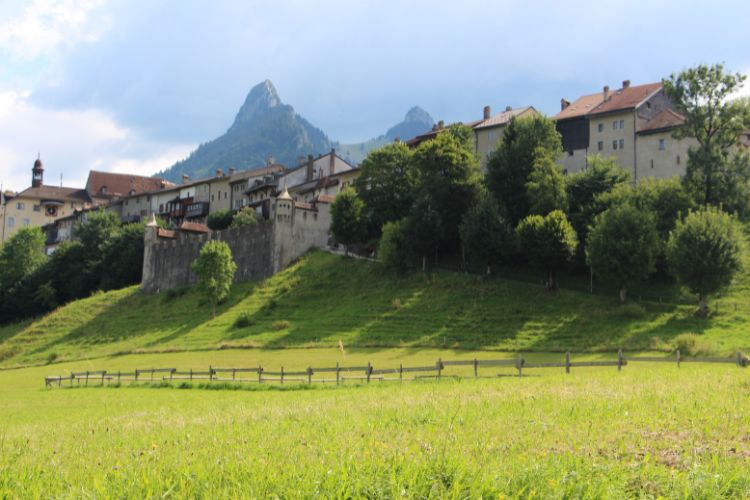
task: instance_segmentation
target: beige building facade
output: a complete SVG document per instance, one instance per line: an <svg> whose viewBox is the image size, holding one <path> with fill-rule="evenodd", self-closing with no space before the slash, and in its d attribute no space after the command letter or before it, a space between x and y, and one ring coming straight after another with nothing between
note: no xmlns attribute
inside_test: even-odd
<svg viewBox="0 0 750 500"><path fill-rule="evenodd" d="M483 120L473 126L476 151L480 161L480 165L483 171L486 171L487 162L491 154L496 150L503 138L506 129L511 120L536 116L540 114L531 106L513 109L511 106L506 107L504 111L494 116L491 115L491 108L487 105L483 111Z"/></svg>

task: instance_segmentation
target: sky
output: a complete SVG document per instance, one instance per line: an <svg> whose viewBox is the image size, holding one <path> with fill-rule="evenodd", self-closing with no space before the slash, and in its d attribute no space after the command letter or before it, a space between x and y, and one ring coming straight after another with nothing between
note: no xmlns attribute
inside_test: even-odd
<svg viewBox="0 0 750 500"><path fill-rule="evenodd" d="M145 0L0 0L0 181L5 189L22 190L30 185L30 169L39 153L45 165L45 183L83 187L89 169L150 175L187 156L196 146L225 132L252 86L270 78L283 101L335 140L353 143L379 135L401 120L410 107L418 104L438 120L453 121L478 119L485 104L500 112L506 106L532 105L549 115L558 111L561 97L571 99L600 90L604 84L617 89L626 78L635 84L652 82L696 64L723 62L729 70L750 74L750 2L715 0L711 2L632 0L628 2L519 0L498 1L294 0Z"/></svg>

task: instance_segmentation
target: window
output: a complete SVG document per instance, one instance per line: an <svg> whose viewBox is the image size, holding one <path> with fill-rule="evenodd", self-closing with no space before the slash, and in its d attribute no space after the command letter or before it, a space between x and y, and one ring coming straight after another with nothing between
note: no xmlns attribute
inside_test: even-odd
<svg viewBox="0 0 750 500"><path fill-rule="evenodd" d="M574 152L572 149L568 151L568 156L573 156Z"/></svg>
<svg viewBox="0 0 750 500"><path fill-rule="evenodd" d="M15 218L11 216L11 217L8 218L8 227L10 228L14 228L15 226Z"/></svg>
<svg viewBox="0 0 750 500"><path fill-rule="evenodd" d="M25 203L21 202L17 202L17 210L24 210L25 208Z"/></svg>
<svg viewBox="0 0 750 500"><path fill-rule="evenodd" d="M621 119L619 122L619 128L622 130L624 130L625 127L624 120Z"/></svg>
<svg viewBox="0 0 750 500"><path fill-rule="evenodd" d="M71 202L71 209L75 209L75 203L73 202Z"/></svg>
<svg viewBox="0 0 750 500"><path fill-rule="evenodd" d="M659 139L659 149L660 151L664 151L665 149L666 143L665 139Z"/></svg>
<svg viewBox="0 0 750 500"><path fill-rule="evenodd" d="M646 104L647 109L651 109L651 104L652 103L648 102Z"/></svg>
<svg viewBox="0 0 750 500"><path fill-rule="evenodd" d="M495 130L491 130L488 133L489 139L492 143L493 142L496 140L496 134Z"/></svg>
<svg viewBox="0 0 750 500"><path fill-rule="evenodd" d="M212 203L214 200L214 196L212 193L211 198Z"/></svg>
<svg viewBox="0 0 750 500"><path fill-rule="evenodd" d="M41 210L41 206L37 204L34 204L33 207L33 211L36 212L40 212Z"/></svg>
<svg viewBox="0 0 750 500"><path fill-rule="evenodd" d="M654 167L654 161L652 158L650 161L650 168L653 169Z"/></svg>
<svg viewBox="0 0 750 500"><path fill-rule="evenodd" d="M126 207L129 203L129 200L125 200L125 203L124 203Z"/></svg>
<svg viewBox="0 0 750 500"><path fill-rule="evenodd" d="M159 206L159 212L162 213L164 212L164 206L165 205L161 204Z"/></svg>
<svg viewBox="0 0 750 500"><path fill-rule="evenodd" d="M617 140L613 140L612 142L612 146L613 150L617 150L618 146L618 144Z"/></svg>
<svg viewBox="0 0 750 500"><path fill-rule="evenodd" d="M624 139L620 139L619 142L619 147L620 149L624 149Z"/></svg>
<svg viewBox="0 0 750 500"><path fill-rule="evenodd" d="M614 121L613 122L613 130L617 130L618 125L618 121L616 120Z"/></svg>
<svg viewBox="0 0 750 500"><path fill-rule="evenodd" d="M226 201L228 194L229 193L225 191L224 196L224 198Z"/></svg>
<svg viewBox="0 0 750 500"><path fill-rule="evenodd" d="M108 190L107 186L105 185L103 185L102 187L101 185L100 192L103 194L107 194Z"/></svg>
<svg viewBox="0 0 750 500"><path fill-rule="evenodd" d="M603 141L598 141L597 146L598 151L603 151L604 147L604 145Z"/></svg>
<svg viewBox="0 0 750 500"><path fill-rule="evenodd" d="M26 218L24 218L23 220L23 224L26 228L27 227L30 225L30 219Z"/></svg>
<svg viewBox="0 0 750 500"><path fill-rule="evenodd" d="M317 213L313 213L313 219L316 220L317 220L318 216L318 214Z"/></svg>
<svg viewBox="0 0 750 500"><path fill-rule="evenodd" d="M681 159L680 155L677 155L676 160L677 165L680 165L681 163Z"/></svg>
<svg viewBox="0 0 750 500"><path fill-rule="evenodd" d="M603 123L599 123L598 126L598 132L602 133L604 129L604 125Z"/></svg>

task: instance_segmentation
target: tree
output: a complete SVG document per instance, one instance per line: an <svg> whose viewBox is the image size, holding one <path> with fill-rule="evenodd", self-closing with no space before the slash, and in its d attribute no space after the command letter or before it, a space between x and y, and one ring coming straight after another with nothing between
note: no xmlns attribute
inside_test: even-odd
<svg viewBox="0 0 750 500"><path fill-rule="evenodd" d="M193 263L192 267L197 276L199 286L212 305L212 316L216 317L216 305L227 297L231 289L232 282L236 269L231 250L227 243L217 240L210 240L202 247L198 257Z"/></svg>
<svg viewBox="0 0 750 500"><path fill-rule="evenodd" d="M568 207L566 187L566 179L562 172L562 168L554 162L554 158L543 149L536 152L534 161L526 183L526 192L529 205L529 210L531 214L545 215L554 210L566 211Z"/></svg>
<svg viewBox="0 0 750 500"><path fill-rule="evenodd" d="M238 212L234 214L232 221L229 227L234 228L240 227L248 225L255 225L259 223L259 218L257 213L254 208L248 207L242 207Z"/></svg>
<svg viewBox="0 0 750 500"><path fill-rule="evenodd" d="M442 226L443 243L457 246L459 240L458 228L463 215L472 203L481 186L481 178L478 161L473 149L469 147L453 133L441 133L434 139L421 143L414 153L413 162L419 175L417 197L430 198L432 208L439 214Z"/></svg>
<svg viewBox="0 0 750 500"><path fill-rule="evenodd" d="M90 263L93 263L99 260L105 251L107 246L111 240L119 231L121 227L121 222L116 213L102 210L87 212L83 221L75 224L74 231L75 236L82 244L87 251Z"/></svg>
<svg viewBox="0 0 750 500"><path fill-rule="evenodd" d="M406 232L411 251L420 256L422 260L422 270L426 271L427 256L431 255L435 257L435 261L437 261L439 246L442 239L444 229L441 215L435 208L436 203L430 196L422 196L414 203L406 220Z"/></svg>
<svg viewBox="0 0 750 500"><path fill-rule="evenodd" d="M567 181L567 191L569 206L568 213L572 224L580 240L586 242L589 228L593 221L595 216L602 212L606 207L599 202L600 197L612 190L617 186L625 184L629 181L629 174L618 166L614 158L604 158L598 155L593 155L588 157L586 169L570 176ZM582 250L579 254L580 262L584 261L585 256Z"/></svg>
<svg viewBox="0 0 750 500"><path fill-rule="evenodd" d="M383 225L388 222L399 220L406 216L416 196L417 182L417 172L412 163L412 150L402 142L389 144L371 151L363 161L361 165L361 173L354 183L356 190L366 207L366 215L374 233L379 234Z"/></svg>
<svg viewBox="0 0 750 500"><path fill-rule="evenodd" d="M8 292L22 280L31 274L44 263L46 257L44 252L45 236L39 227L25 227L18 230L2 247L0 251L0 290Z"/></svg>
<svg viewBox="0 0 750 500"><path fill-rule="evenodd" d="M143 264L144 244L144 233L145 225L141 223L131 223L120 227L118 231L105 248L105 252L103 257L102 274L99 280L103 289L117 289L139 283L141 282Z"/></svg>
<svg viewBox="0 0 750 500"><path fill-rule="evenodd" d="M331 207L331 231L338 242L344 244L348 255L348 245L359 243L366 237L366 223L364 215L364 204L355 191L350 188L346 188L337 195Z"/></svg>
<svg viewBox="0 0 750 500"><path fill-rule="evenodd" d="M667 247L667 260L670 270L681 284L685 285L694 293L698 295L699 314L704 317L708 312L708 296L717 292L729 285L734 275L741 267L741 257L744 245L741 233L733 217L715 208L708 207L688 214L684 221L678 221L670 236Z"/></svg>
<svg viewBox="0 0 750 500"><path fill-rule="evenodd" d="M386 268L394 270L398 272L403 272L408 268L412 258L411 248L408 239L406 218L401 220L387 223L383 226L382 235L378 247L378 257Z"/></svg>
<svg viewBox="0 0 750 500"><path fill-rule="evenodd" d="M223 230L229 228L232 223L233 219L233 214L231 210L227 209L225 210L219 210L209 214L207 221L207 225L210 229L214 231Z"/></svg>
<svg viewBox="0 0 750 500"><path fill-rule="evenodd" d="M555 273L571 260L578 243L575 231L563 212L557 209L545 216L537 215L530 215L523 219L518 226L517 230L522 250L532 266L545 270L547 275L547 290L557 290Z"/></svg>
<svg viewBox="0 0 750 500"><path fill-rule="evenodd" d="M731 199L736 202L747 201L735 192L739 186L747 194L750 169L747 162L733 159L740 136L750 125L750 106L746 100L730 98L742 88L746 77L739 73L726 72L722 64L709 65L700 65L672 75L663 81L665 92L685 119L685 125L675 132L675 138L693 138L698 144L697 148L690 148L684 182L695 194L699 204L717 206Z"/></svg>
<svg viewBox="0 0 750 500"><path fill-rule="evenodd" d="M460 233L463 246L470 261L474 261L486 266L487 274L491 274L492 267L507 260L509 256L513 254L516 246L515 232L505 218L501 215L499 205L493 195L487 191L482 191L475 202L465 214L460 227Z"/></svg>
<svg viewBox="0 0 750 500"><path fill-rule="evenodd" d="M541 116L536 116L511 120L496 151L490 155L487 166L487 185L505 209L513 225L530 213L530 201L527 195L526 185L537 157L541 155L556 159L562 154L562 148L560 136L556 129L554 120Z"/></svg>
<svg viewBox="0 0 750 500"><path fill-rule="evenodd" d="M660 242L653 213L626 203L613 206L597 216L589 232L586 249L587 261L593 272L618 285L621 304L627 301L627 290L629 286L646 279L655 271L655 263L660 247Z"/></svg>

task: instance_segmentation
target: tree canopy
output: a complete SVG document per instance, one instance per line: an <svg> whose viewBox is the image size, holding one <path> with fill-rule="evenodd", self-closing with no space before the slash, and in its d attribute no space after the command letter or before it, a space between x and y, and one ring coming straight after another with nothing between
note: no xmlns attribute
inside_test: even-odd
<svg viewBox="0 0 750 500"><path fill-rule="evenodd" d="M491 273L492 267L507 260L516 250L516 237L512 227L501 214L499 205L493 195L483 189L476 201L465 214L460 227L461 240L467 256L470 262L474 262L486 266L488 274Z"/></svg>
<svg viewBox="0 0 750 500"><path fill-rule="evenodd" d="M205 243L200 252L198 258L192 263L192 268L198 279L199 286L212 306L212 314L215 318L216 310L216 305L227 297L230 291L233 278L237 267L234 261L230 247L225 241L212 240Z"/></svg>
<svg viewBox="0 0 750 500"><path fill-rule="evenodd" d="M556 274L573 256L578 243L575 231L562 210L556 210L544 216L538 215L530 215L521 221L517 229L522 250L531 265L547 271L547 290L553 290L557 289Z"/></svg>

